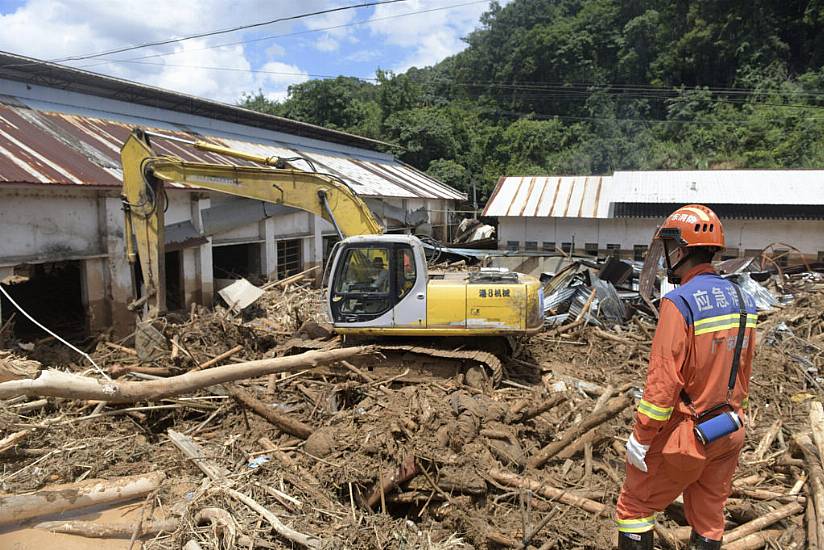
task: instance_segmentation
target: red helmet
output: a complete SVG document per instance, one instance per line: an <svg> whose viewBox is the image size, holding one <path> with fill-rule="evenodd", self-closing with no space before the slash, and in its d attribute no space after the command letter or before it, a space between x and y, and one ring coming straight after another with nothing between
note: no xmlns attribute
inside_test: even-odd
<svg viewBox="0 0 824 550"><path fill-rule="evenodd" d="M659 228L656 234L657 239L667 240L671 239L676 241L679 247L710 247L720 249L725 248L725 242L723 225L715 213L709 208L703 205L691 204L679 208L666 219Z"/></svg>

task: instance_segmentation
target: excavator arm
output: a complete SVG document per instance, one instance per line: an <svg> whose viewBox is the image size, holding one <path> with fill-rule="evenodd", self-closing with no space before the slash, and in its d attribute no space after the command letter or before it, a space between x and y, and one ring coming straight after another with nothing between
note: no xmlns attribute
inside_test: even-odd
<svg viewBox="0 0 824 550"><path fill-rule="evenodd" d="M332 223L342 238L357 235L382 234L383 229L366 204L342 181L333 176L294 169L280 159L254 155L200 141L190 142L169 136L156 136L186 143L198 149L255 162L266 166L234 166L186 161L178 157L158 156L151 149L148 136L154 135L135 128L121 150L127 255L131 263L139 260L145 289L143 298L129 306L134 309L148 303L150 318L165 308L163 249L164 214L167 204L164 183L168 182L292 207L314 214Z"/></svg>

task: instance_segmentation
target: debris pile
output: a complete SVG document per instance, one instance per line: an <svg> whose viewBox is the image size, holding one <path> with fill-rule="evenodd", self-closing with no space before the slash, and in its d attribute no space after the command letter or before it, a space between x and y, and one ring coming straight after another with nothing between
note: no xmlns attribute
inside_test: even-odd
<svg viewBox="0 0 824 550"><path fill-rule="evenodd" d="M594 279L578 269L563 287L574 292L567 322L524 341L516 356L501 358L500 377L491 376L480 353L467 349L438 353L415 345L347 347L324 325L317 292L306 285L309 274L263 289L265 293L243 310L219 307L151 324L162 339L147 338L155 356L141 363L137 337L117 342L93 341L87 349L112 380L105 380L86 364L48 361L49 341L35 347L42 365L29 361L21 348L0 354L0 464L0 547L11 546L37 532L54 532L53 547L68 547L67 540L103 538L106 548L176 549L271 548L609 548L615 543L611 513L624 475L624 446L644 378L654 318L620 312L628 304L619 283ZM759 314L758 347L751 387L747 439L728 510L727 548L802 548L808 539L824 548L824 410L824 278L799 272L764 282L776 304ZM662 548L679 548L689 535L680 502L659 516L658 539ZM119 516L98 519L80 514L90 506L118 506ZM596 303L598 324L583 321Z"/></svg>

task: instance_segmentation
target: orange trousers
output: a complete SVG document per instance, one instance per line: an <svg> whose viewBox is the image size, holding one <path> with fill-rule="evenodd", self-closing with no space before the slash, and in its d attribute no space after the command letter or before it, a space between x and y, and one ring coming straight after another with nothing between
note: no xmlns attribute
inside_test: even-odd
<svg viewBox="0 0 824 550"><path fill-rule="evenodd" d="M648 469L647 474L627 463L625 481L618 499L616 509L616 519L619 531L630 532L644 532L654 528L654 514L662 511L683 493L685 516L693 530L704 537L714 540L721 540L724 532L724 505L731 492L731 481L737 467L739 454L744 442L744 427L707 445L706 450L707 459L703 467L686 477L683 472L676 472L665 462L661 452L668 437L680 420L680 416L676 414L653 440L645 459Z"/></svg>

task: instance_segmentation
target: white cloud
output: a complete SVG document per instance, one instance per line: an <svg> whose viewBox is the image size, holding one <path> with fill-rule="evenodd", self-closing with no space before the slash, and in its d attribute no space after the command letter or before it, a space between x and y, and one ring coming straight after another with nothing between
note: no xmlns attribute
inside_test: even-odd
<svg viewBox="0 0 824 550"><path fill-rule="evenodd" d="M386 43L409 49L410 53L393 68L396 72L402 72L413 66L422 67L432 65L464 49L467 44L461 40L479 25L479 16L488 9L488 1L405 17L370 22L369 28L373 35L382 38ZM426 10L449 6L444 0L410 0L406 2L376 6L374 17L378 19L410 12ZM500 4L506 4L510 0L504 0Z"/></svg>
<svg viewBox="0 0 824 550"><path fill-rule="evenodd" d="M320 51L327 52L337 51L339 48L339 42L328 35L321 35L314 43L314 47Z"/></svg>
<svg viewBox="0 0 824 550"><path fill-rule="evenodd" d="M264 52L267 57L280 57L285 55L286 51L284 47L276 43L272 43Z"/></svg>
<svg viewBox="0 0 824 550"><path fill-rule="evenodd" d="M236 26L325 8L331 0L303 0L287 6L264 0L198 0L170 2L166 0L96 0L29 0L13 12L0 16L0 49L43 59L57 59L120 48L126 46ZM243 92L261 91L272 97L284 97L289 84L306 80L306 71L286 63L266 64L262 69L300 74L290 77L244 72L252 68L242 44L213 49L209 46L238 41L255 33L278 34L293 31L298 23L286 22L266 26L253 31L232 33L108 55L108 59L133 60L129 63L104 63L99 59L72 62L71 65L151 85L228 102L236 102ZM282 46L271 44L265 52L267 59L287 53ZM175 55L134 59L169 52ZM207 69L202 67L232 68L240 71Z"/></svg>
<svg viewBox="0 0 824 550"><path fill-rule="evenodd" d="M363 50L359 50L347 56L346 55L346 59L353 62L366 62L374 60L380 57L382 53L378 50L370 49L365 49Z"/></svg>

